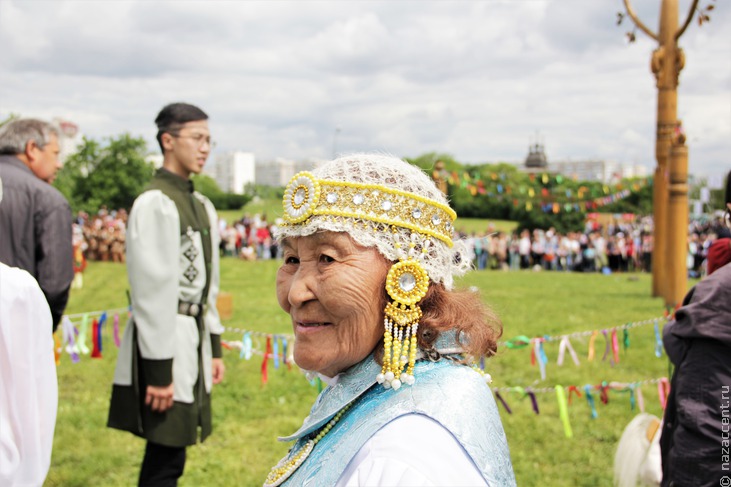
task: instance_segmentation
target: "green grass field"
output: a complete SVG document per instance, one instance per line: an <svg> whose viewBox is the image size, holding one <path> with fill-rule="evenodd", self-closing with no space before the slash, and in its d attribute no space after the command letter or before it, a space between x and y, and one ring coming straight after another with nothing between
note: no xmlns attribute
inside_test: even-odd
<svg viewBox="0 0 731 487"><path fill-rule="evenodd" d="M204 444L189 448L186 470L181 486L258 486L289 446L275 441L278 435L290 434L299 427L317 393L298 370L282 366L275 371L270 360L268 385L261 385L261 356L255 355L250 361L240 359L237 351L224 351L227 372L225 382L213 390L214 434ZM616 275L481 271L468 274L460 284L479 287L484 298L502 316L505 340L520 335L536 336L555 335L607 328L662 315L662 301L650 297L650 277L646 275ZM615 446L624 427L634 415L626 393L610 392L608 405L597 400L598 419L591 419L585 398L575 399L568 410L574 437L565 439L554 394L537 394L541 414L533 414L529 399L512 392L503 392L514 413L500 412L507 434L519 486L611 486L611 467ZM52 463L45 486L126 486L135 484L145 442L131 435L105 427L116 354L110 326L105 327L103 359L84 358L75 365L65 353L58 368L59 404ZM494 378L493 387L530 386L538 388L599 383L603 381L638 381L667 375L668 359L654 357L654 328L650 325L630 330L630 348L620 351L620 362L614 367L602 359L605 338L597 337L595 362L587 362L588 336L571 340L582 362L577 368L567 355L564 366L557 366L558 342L544 344L549 361L546 380L541 382L538 367L531 366L529 348L511 350L501 346L498 356L488 361L487 368ZM247 262L225 258L222 267L222 290L233 294L234 314L225 326L272 333L291 333L287 316L277 306L273 289L277 261ZM124 265L107 263L90 263L85 274L85 288L72 291L68 314L124 307L127 284ZM642 386L647 411L660 415L656 385ZM241 340L239 333L226 332L223 339ZM263 350L264 342L255 339L253 348Z"/></svg>

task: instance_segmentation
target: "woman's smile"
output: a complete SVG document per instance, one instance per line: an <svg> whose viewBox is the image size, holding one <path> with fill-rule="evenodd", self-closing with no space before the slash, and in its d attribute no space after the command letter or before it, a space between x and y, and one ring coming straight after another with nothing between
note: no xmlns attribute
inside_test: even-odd
<svg viewBox="0 0 731 487"><path fill-rule="evenodd" d="M308 333L315 333L329 327L333 327L333 323L325 322L295 322L295 334Z"/></svg>

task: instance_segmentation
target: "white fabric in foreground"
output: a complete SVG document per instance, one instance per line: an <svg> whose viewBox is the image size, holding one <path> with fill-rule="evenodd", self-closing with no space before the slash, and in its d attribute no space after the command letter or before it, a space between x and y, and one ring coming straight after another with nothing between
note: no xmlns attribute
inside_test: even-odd
<svg viewBox="0 0 731 487"><path fill-rule="evenodd" d="M486 484L479 471L466 452L449 431L429 417L417 414L410 414L398 418L385 426L369 439L351 460L338 481L335 487L396 486L424 487L429 486L485 486Z"/></svg>
<svg viewBox="0 0 731 487"><path fill-rule="evenodd" d="M0 264L0 486L41 486L49 470L58 402L58 392L52 333L52 318L46 299L34 278L26 271Z"/></svg>

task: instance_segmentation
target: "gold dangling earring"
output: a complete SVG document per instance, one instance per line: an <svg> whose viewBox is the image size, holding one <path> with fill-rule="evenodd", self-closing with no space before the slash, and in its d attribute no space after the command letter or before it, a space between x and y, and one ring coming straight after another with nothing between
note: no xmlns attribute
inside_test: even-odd
<svg viewBox="0 0 731 487"><path fill-rule="evenodd" d="M382 372L377 376L377 382L382 384L386 388L399 389L402 384L412 385L415 380L413 375L417 348L417 333L419 321L422 315L421 309L417 304L427 293L429 282L429 277L423 266L416 260L409 258L400 261L392 266L386 278L386 290L393 301L387 304L384 310L384 351Z"/></svg>

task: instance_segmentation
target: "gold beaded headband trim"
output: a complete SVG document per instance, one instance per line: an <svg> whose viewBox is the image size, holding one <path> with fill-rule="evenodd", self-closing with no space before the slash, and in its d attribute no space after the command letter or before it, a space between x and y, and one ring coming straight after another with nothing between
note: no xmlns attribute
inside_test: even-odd
<svg viewBox="0 0 731 487"><path fill-rule="evenodd" d="M453 222L456 218L456 214L448 205L411 193L375 184L358 183L317 179L310 172L300 172L291 179L285 190L283 201L285 225L294 225L305 221L312 216L323 215L360 219L406 228L441 240L451 248L453 244L452 240Z"/></svg>

